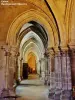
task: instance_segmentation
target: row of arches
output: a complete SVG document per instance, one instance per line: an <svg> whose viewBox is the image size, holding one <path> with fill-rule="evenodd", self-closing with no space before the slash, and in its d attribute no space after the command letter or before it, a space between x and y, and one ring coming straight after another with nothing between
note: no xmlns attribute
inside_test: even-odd
<svg viewBox="0 0 75 100"><path fill-rule="evenodd" d="M70 97L65 96L66 100L68 100L69 97L71 98L71 89L72 89L71 82L72 84L71 76L69 73L71 72L71 68L68 73L67 65L69 69L72 66L70 66L66 63L71 63L70 60L70 56L68 55L69 51L69 46L67 49L67 42L65 35L61 35L64 34L60 31L58 33L58 30L59 27L56 26L57 24L51 11L49 15L48 14L40 9L36 10L35 9L31 9L22 13L15 18L11 24L8 31L6 42L8 44L7 47L8 49L5 51L7 52L6 59L6 74L11 72L12 70L12 75L10 76L6 75L6 83L10 84L9 85L5 87L9 88L13 87L14 81L14 80L18 80L20 81L24 78L23 75L26 72L23 72L23 65L26 64L34 71L42 77L44 76L44 82L46 85L50 85L49 94L53 93L53 95L56 94L56 97L59 97L61 91L65 91L64 86L61 90L61 86L59 87L57 86L60 82L60 85L65 84L64 85L65 87L70 85L70 87L68 90L67 88L67 93L69 93L69 96ZM60 75L63 74L64 74L65 73L69 74L69 76L68 77ZM62 92L62 96L64 99L64 93ZM62 82L61 83L61 79L62 77L64 81ZM61 66L64 69L61 71ZM65 81L67 81L69 80L69 82L67 83ZM59 73L58 71L57 69L59 69ZM57 94L55 93L60 92ZM65 71L63 72L62 74L62 71ZM56 74L57 76L57 77L55 76ZM57 81L57 82L55 81L56 79ZM69 85L67 84L69 83L70 83ZM66 60L67 62L64 61ZM60 47L61 45L61 49ZM64 62L64 66L63 64ZM60 65L62 64L62 66ZM51 96L50 98L52 98ZM55 86L56 85L56 88ZM55 89L57 90L54 90Z"/></svg>
<svg viewBox="0 0 75 100"><path fill-rule="evenodd" d="M41 73L40 74L40 69L44 69L39 67L41 67L41 66L39 62L42 58L44 58L45 49L47 48L48 42L48 37L45 31L40 24L37 23L33 21L34 22L30 22L25 25L24 24L20 31L19 35L17 39L19 42L19 49L20 55L18 59L18 63L19 69L18 67L19 71L18 73L20 78L19 79L23 77L23 66L24 65L20 64L21 63L25 64L27 63L29 67L30 70L31 68L32 72L38 72L36 73L40 75ZM21 62L19 59L22 59ZM34 24L29 24L32 23ZM23 65L21 66L19 65Z"/></svg>

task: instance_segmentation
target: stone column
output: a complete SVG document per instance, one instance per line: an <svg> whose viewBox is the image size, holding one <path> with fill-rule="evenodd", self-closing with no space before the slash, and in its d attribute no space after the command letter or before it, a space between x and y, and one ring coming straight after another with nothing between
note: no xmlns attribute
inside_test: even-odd
<svg viewBox="0 0 75 100"><path fill-rule="evenodd" d="M43 58L41 58L38 62L37 64L39 65L39 75L42 79L43 72L45 72L45 59ZM38 67L38 66L37 65L37 67Z"/></svg>
<svg viewBox="0 0 75 100"><path fill-rule="evenodd" d="M67 100L71 100L71 91L72 87L71 76L71 71L70 58L68 54L68 49L67 48L62 50L63 49L59 48L61 56L61 80L62 78L61 83L62 81L61 94L60 99L63 100L63 99Z"/></svg>
<svg viewBox="0 0 75 100"><path fill-rule="evenodd" d="M71 100L71 92L72 86L71 82L72 84L71 79L71 69L70 62L70 58L68 54L68 51L64 51L60 50L56 53L55 53L54 57L54 70L52 69L51 68L53 68L52 65L53 67L52 62L52 60L51 60L50 71L50 85L49 94L49 98L52 100ZM51 56L50 58L52 58Z"/></svg>
<svg viewBox="0 0 75 100"><path fill-rule="evenodd" d="M6 85L5 88L8 89L9 87L9 74L10 76L9 72L9 68L10 70L9 65L10 54L11 53L7 51L5 52L6 62L6 66L5 77L5 81Z"/></svg>
<svg viewBox="0 0 75 100"><path fill-rule="evenodd" d="M48 81L49 77L49 69L50 71L48 64L48 60L49 62L48 57L48 53L46 53L44 54L45 62L45 77L44 84L47 85L48 85L49 79Z"/></svg>
<svg viewBox="0 0 75 100"><path fill-rule="evenodd" d="M60 51L58 51L55 55L55 96L54 96L56 100L60 100L61 93L62 85L62 67L61 60L62 60Z"/></svg>
<svg viewBox="0 0 75 100"><path fill-rule="evenodd" d="M55 74L54 61L54 55L53 54L49 56L51 57L47 58L49 59L49 64L48 62L50 72L49 73L49 78L50 84L49 82L50 86L50 89L54 88L55 86L54 82L55 84Z"/></svg>
<svg viewBox="0 0 75 100"><path fill-rule="evenodd" d="M69 99L72 99L72 75L71 71L72 73L71 68L71 63L69 54L69 50L66 54L66 63L67 69L66 67L67 73L67 86L68 94L67 94Z"/></svg>
<svg viewBox="0 0 75 100"><path fill-rule="evenodd" d="M9 64L10 62L9 67L9 86L12 90L13 86L17 85L16 84L17 76L17 66L18 68L17 64L18 66L17 59L17 48L13 46L10 48L11 57L10 55Z"/></svg>
<svg viewBox="0 0 75 100"><path fill-rule="evenodd" d="M11 55L9 59L9 88L12 89L14 84L14 79L15 67L15 59L13 50L9 52L11 52Z"/></svg>
<svg viewBox="0 0 75 100"><path fill-rule="evenodd" d="M75 49L71 48L73 49L69 48L69 54L71 65L70 63L71 67L71 71L72 83L73 96L74 98L75 96Z"/></svg>
<svg viewBox="0 0 75 100"><path fill-rule="evenodd" d="M21 78L20 75L20 70L19 72L20 66L19 67L20 63L20 59L19 58L20 54L17 50L15 57L16 57L16 67L15 71L16 75L15 77L17 86L18 85L21 79L19 78ZM18 61L19 61L19 62L18 63Z"/></svg>
<svg viewBox="0 0 75 100"><path fill-rule="evenodd" d="M5 74L4 72L5 76L5 89L7 90L9 87L9 60L11 55L8 45L6 45L1 49L4 50L5 55L4 53L5 61L4 63L6 64L5 67Z"/></svg>
<svg viewBox="0 0 75 100"><path fill-rule="evenodd" d="M0 93L1 95L2 91L5 87L5 76L6 64L5 52L4 47L5 49L4 44L2 47L0 44L0 78L1 76L0 81Z"/></svg>
<svg viewBox="0 0 75 100"><path fill-rule="evenodd" d="M22 75L23 67L23 58L21 58L20 61L20 78L22 81L23 77L23 73Z"/></svg>
<svg viewBox="0 0 75 100"><path fill-rule="evenodd" d="M44 83L45 77L45 67L47 67L46 64L45 58L41 58L41 78Z"/></svg>
<svg viewBox="0 0 75 100"><path fill-rule="evenodd" d="M5 62L3 63L6 63L4 70L5 70L5 74L4 72L5 78L5 86L3 90L2 91L1 96L3 97L4 96L8 96L8 95L12 96L16 94L14 93L13 89L13 85L14 81L13 78L14 74L13 76L13 72L12 68L13 70L12 65L12 64L11 60L12 62L11 57L12 54L11 53L10 46L9 45L5 45L2 49L5 53L4 57L5 55L4 59L5 57Z"/></svg>
<svg viewBox="0 0 75 100"><path fill-rule="evenodd" d="M17 59L18 63L18 74L17 72L18 76L18 81L21 81L21 60L20 55Z"/></svg>
<svg viewBox="0 0 75 100"><path fill-rule="evenodd" d="M48 64L50 72L48 73L50 73L49 76L49 80L50 84L49 82L50 87L49 88L49 95L48 95L51 100L56 100L54 99L55 97L55 52L53 48L52 47L49 51L49 58L48 56L49 62Z"/></svg>
<svg viewBox="0 0 75 100"><path fill-rule="evenodd" d="M40 74L39 76L41 77L41 59L39 60L40 66L39 72Z"/></svg>
<svg viewBox="0 0 75 100"><path fill-rule="evenodd" d="M71 98L72 82L71 79L71 71L70 58L68 54L68 50L63 52L62 53L62 98L61 96L62 100L63 100L63 98L66 100L70 100Z"/></svg>
<svg viewBox="0 0 75 100"><path fill-rule="evenodd" d="M38 76L40 74L39 71L40 65L38 60L36 63L37 68L36 66L37 70L37 71Z"/></svg>

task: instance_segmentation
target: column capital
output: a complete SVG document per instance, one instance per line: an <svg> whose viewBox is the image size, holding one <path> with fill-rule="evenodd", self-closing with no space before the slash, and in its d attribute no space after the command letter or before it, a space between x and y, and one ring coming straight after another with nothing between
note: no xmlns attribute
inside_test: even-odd
<svg viewBox="0 0 75 100"><path fill-rule="evenodd" d="M68 51L70 55L75 55L75 48L71 48L68 44Z"/></svg>
<svg viewBox="0 0 75 100"><path fill-rule="evenodd" d="M20 58L20 61L23 61L23 58Z"/></svg>
<svg viewBox="0 0 75 100"><path fill-rule="evenodd" d="M44 57L39 60L45 61L44 60L46 59Z"/></svg>
<svg viewBox="0 0 75 100"><path fill-rule="evenodd" d="M11 53L6 51L5 54L5 56L11 56Z"/></svg>
<svg viewBox="0 0 75 100"><path fill-rule="evenodd" d="M6 45L1 46L1 50L3 50L4 54L4 56L11 56L10 47L10 46L6 44Z"/></svg>
<svg viewBox="0 0 75 100"><path fill-rule="evenodd" d="M14 55L14 58L17 54L17 47L13 46L11 46L10 49L10 51L13 57Z"/></svg>
<svg viewBox="0 0 75 100"><path fill-rule="evenodd" d="M70 48L73 49L75 48L75 38L73 42L72 40L69 44Z"/></svg>
<svg viewBox="0 0 75 100"><path fill-rule="evenodd" d="M56 55L55 54L55 50L52 46L52 48L47 48L45 52L45 54L47 57L52 56Z"/></svg>

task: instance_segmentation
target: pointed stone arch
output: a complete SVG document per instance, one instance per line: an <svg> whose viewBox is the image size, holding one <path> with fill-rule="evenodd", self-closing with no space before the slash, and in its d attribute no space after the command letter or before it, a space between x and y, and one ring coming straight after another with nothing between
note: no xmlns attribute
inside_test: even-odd
<svg viewBox="0 0 75 100"><path fill-rule="evenodd" d="M6 42L10 45L17 45L16 40L16 35L19 31L22 26L26 23L32 21L38 22L41 26L43 26L48 35L50 39L49 42L51 47L55 46L53 45L58 45L59 43L58 35L56 31L55 30L55 29L51 20L46 14L41 11L37 11L32 9L33 10L29 10L23 13L16 17L12 23L11 24L8 31L7 38Z"/></svg>

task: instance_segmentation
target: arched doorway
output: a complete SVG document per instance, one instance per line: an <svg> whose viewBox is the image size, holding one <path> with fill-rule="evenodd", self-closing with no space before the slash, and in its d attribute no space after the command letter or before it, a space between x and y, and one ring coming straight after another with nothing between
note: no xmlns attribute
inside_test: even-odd
<svg viewBox="0 0 75 100"><path fill-rule="evenodd" d="M30 52L28 55L28 59L27 57L28 61L28 63L27 61L30 71L30 73L36 73L37 69L36 68L36 58L33 52Z"/></svg>

